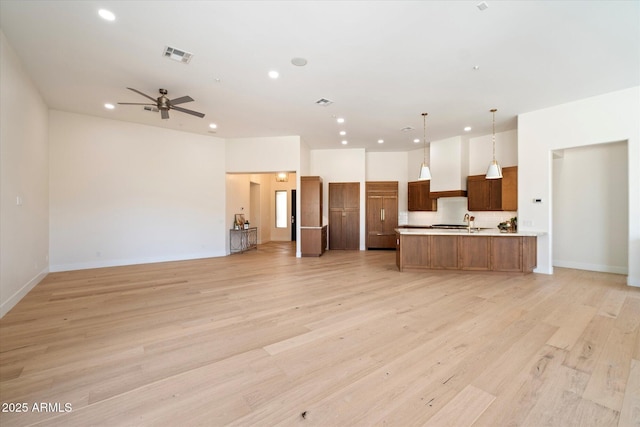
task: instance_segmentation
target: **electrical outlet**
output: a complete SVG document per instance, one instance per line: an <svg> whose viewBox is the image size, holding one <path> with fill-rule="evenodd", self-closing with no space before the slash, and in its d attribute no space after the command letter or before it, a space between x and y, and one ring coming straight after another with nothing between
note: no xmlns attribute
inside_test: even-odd
<svg viewBox="0 0 640 427"><path fill-rule="evenodd" d="M522 220L522 225L526 227L532 227L533 225L533 221L531 220L524 220L523 222Z"/></svg>

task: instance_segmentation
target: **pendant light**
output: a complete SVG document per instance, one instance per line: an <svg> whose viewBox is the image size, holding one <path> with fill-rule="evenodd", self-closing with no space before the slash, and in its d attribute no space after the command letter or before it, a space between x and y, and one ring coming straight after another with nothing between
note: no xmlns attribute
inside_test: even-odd
<svg viewBox="0 0 640 427"><path fill-rule="evenodd" d="M430 170L427 164L426 157L426 117L429 113L422 113L423 119L423 161L420 168L420 172L418 180L431 180L431 175Z"/></svg>
<svg viewBox="0 0 640 427"><path fill-rule="evenodd" d="M492 112L493 116L492 144L493 148L493 157L491 162L488 168L485 178L488 179L499 179L503 177L501 169L499 165L496 160L495 152L496 148L495 137L495 113L498 109L491 109L490 112Z"/></svg>

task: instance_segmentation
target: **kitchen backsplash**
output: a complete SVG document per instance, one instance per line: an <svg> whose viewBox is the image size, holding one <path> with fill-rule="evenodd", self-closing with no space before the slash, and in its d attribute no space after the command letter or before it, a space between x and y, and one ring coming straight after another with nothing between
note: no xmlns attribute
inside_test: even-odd
<svg viewBox="0 0 640 427"><path fill-rule="evenodd" d="M399 212L398 221L399 225L421 225L444 224L464 224L464 215L467 213L475 217L475 226L483 228L495 228L499 223L516 216L518 212L510 211L467 211L467 197L449 197L438 199L438 208L437 212Z"/></svg>

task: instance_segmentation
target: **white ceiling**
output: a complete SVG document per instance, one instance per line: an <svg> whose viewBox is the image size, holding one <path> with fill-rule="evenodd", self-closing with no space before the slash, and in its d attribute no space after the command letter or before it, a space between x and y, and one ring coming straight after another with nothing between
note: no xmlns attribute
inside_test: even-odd
<svg viewBox="0 0 640 427"><path fill-rule="evenodd" d="M348 140L347 148L365 148L369 151L404 151L419 148L412 140L423 136L422 113L427 111L427 141L464 134L463 126L472 126L471 136L491 133L491 108L497 108L497 132L515 128L518 114L640 84L640 1L486 1L489 8L481 12L477 5L482 0L462 1L56 1L0 0L1 27L50 108L228 138L298 135L312 148L340 148L342 139ZM170 99L189 94L195 101L180 106L207 114L202 119L172 110L169 121L138 106L119 106L110 112L102 106L107 102L143 102L147 99L125 88L132 87L157 98L159 88L168 89ZM194 53L190 65L174 62L161 56L166 45ZM110 9L118 18L113 22L104 21L96 14L100 8ZM293 66L290 59L301 56L309 61L305 67ZM324 108L314 103L322 97L335 102ZM278 70L281 76L275 81L266 76L269 70ZM343 126L336 123L335 117L345 117ZM219 125L214 134L209 127L210 122ZM414 131L400 131L410 125Z"/></svg>

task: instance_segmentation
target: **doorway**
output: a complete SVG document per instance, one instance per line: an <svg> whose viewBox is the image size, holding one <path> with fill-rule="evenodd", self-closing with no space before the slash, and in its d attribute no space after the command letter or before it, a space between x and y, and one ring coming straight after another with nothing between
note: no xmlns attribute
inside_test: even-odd
<svg viewBox="0 0 640 427"><path fill-rule="evenodd" d="M553 232L552 253L554 266L561 267L621 274L628 274L628 152L627 141L570 148L553 152L552 179L552 214Z"/></svg>

